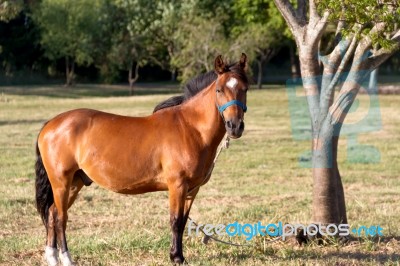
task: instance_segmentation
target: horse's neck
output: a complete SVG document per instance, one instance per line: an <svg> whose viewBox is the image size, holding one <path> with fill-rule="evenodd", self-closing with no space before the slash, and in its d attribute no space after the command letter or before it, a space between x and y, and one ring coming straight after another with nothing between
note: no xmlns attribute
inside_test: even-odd
<svg viewBox="0 0 400 266"><path fill-rule="evenodd" d="M181 106L182 115L186 121L188 123L198 131L201 136L204 145L209 146L218 145L221 141L223 137L226 132L224 124L222 118L217 109L216 100L215 81L212 84L192 98L186 102Z"/></svg>

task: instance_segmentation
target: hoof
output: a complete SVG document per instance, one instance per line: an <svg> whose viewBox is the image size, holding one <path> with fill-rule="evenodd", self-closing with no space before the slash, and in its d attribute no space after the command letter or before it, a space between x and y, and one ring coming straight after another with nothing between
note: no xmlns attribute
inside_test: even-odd
<svg viewBox="0 0 400 266"><path fill-rule="evenodd" d="M296 237L296 240L300 247L301 246L304 244L307 244L309 242L309 238L308 237L305 233L303 229L300 229L297 233L295 239Z"/></svg>
<svg viewBox="0 0 400 266"><path fill-rule="evenodd" d="M340 236L339 239L339 243L342 245L346 245L350 244L351 241L351 239L352 241L351 236Z"/></svg>
<svg viewBox="0 0 400 266"><path fill-rule="evenodd" d="M45 251L45 259L47 263L47 265L52 266L56 266L58 263L58 256L57 248L53 248L53 247L46 246Z"/></svg>
<svg viewBox="0 0 400 266"><path fill-rule="evenodd" d="M72 260L69 251L66 251L62 253L61 250L59 256L61 262L63 266L75 266L75 265Z"/></svg>
<svg viewBox="0 0 400 266"><path fill-rule="evenodd" d="M185 258L181 255L176 255L170 254L170 258L173 263L176 264L183 264L185 260Z"/></svg>

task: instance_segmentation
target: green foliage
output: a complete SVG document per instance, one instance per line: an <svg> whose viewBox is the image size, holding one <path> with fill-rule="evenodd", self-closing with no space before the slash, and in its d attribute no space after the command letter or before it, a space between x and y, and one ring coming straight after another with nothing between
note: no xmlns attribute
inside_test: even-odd
<svg viewBox="0 0 400 266"><path fill-rule="evenodd" d="M131 68L133 63L138 64L142 67L147 64L157 64L163 67L167 64L165 61L165 47L168 43L170 36L173 36L173 32L178 21L174 16L174 12L175 2L163 1L154 2L143 0L117 0L114 4L117 14L115 17L119 22L115 30L112 34L112 42L108 57L110 63L115 65L117 68L127 70ZM163 20L170 21L163 28Z"/></svg>
<svg viewBox="0 0 400 266"><path fill-rule="evenodd" d="M285 36L281 34L287 29L286 24L272 1L268 0L259 0L257 1L243 0L236 2L233 8L235 10L236 24L232 28L232 34L236 39L236 43L249 54L250 58L254 59L263 55L266 50L276 48L281 46Z"/></svg>
<svg viewBox="0 0 400 266"><path fill-rule="evenodd" d="M179 53L173 59L172 64L181 70L180 80L184 82L203 72L213 70L213 65L215 57L220 54L226 54L225 52L228 48L228 43L225 37L222 25L218 22L217 18L211 19L207 19L198 17L184 19L180 31L176 33L177 43L182 47Z"/></svg>
<svg viewBox="0 0 400 266"><path fill-rule="evenodd" d="M318 10L321 14L327 11L331 11L330 20L334 22L339 21L344 21L348 25L341 31L345 36L357 32L361 29L361 35L369 35L373 42L374 46L377 45L391 50L393 43L388 39L389 34L396 30L400 23L400 8L399 1L391 0L346 0L342 1L328 0L319 0L317 3ZM375 26L380 24L384 24L384 29L377 31L371 31Z"/></svg>
<svg viewBox="0 0 400 266"><path fill-rule="evenodd" d="M4 0L0 0L0 21L4 21L7 22L16 17L22 10L24 6L23 0L14 0L10 1Z"/></svg>
<svg viewBox="0 0 400 266"><path fill-rule="evenodd" d="M181 22L169 36L174 48L174 53L171 57L171 64L181 70L180 80L184 82L188 79L202 72L212 70L213 59L216 55L221 54L227 55L230 61L235 61L243 51L249 56L250 64L257 58L262 58L272 48L276 48L282 45L283 39L282 32L286 32L286 25L281 17L272 0L262 0L252 1L248 0L232 1L220 1L213 3L206 1L186 1L181 5L176 8L177 12L175 17ZM168 25L164 19L163 26Z"/></svg>
<svg viewBox="0 0 400 266"><path fill-rule="evenodd" d="M282 36L282 32L287 37L291 37L290 32L287 28L286 24L279 11L274 4L273 0L258 0L254 1L250 0L240 0L235 2L232 8L234 11L235 23L232 27L232 32L235 34L239 34L246 31L246 27L249 25L256 24L264 25L268 30L272 32L276 35Z"/></svg>
<svg viewBox="0 0 400 266"><path fill-rule="evenodd" d="M241 0L235 2L234 6L232 7L235 13L235 24L232 26L231 31L232 41L236 50L245 51L250 58L250 62L254 61L258 61L258 77L259 88L261 88L261 81L263 64L269 61L277 52L282 46L287 45L288 41L289 32L287 29L286 24L272 0L259 0L255 1L247 0Z"/></svg>
<svg viewBox="0 0 400 266"><path fill-rule="evenodd" d="M98 37L104 17L102 8L104 3L104 0L78 0L74 1L62 0L43 0L38 7L33 10L33 17L35 21L41 29L41 43L45 50L45 55L49 58L53 60L65 57L73 58L79 64L90 64L94 62L93 53L96 49Z"/></svg>
<svg viewBox="0 0 400 266"><path fill-rule="evenodd" d="M103 81L112 82L120 75L120 69L125 71L137 65L142 66L152 64L158 65L173 72L177 70L183 82L196 75L212 69L213 61L218 54L228 55L230 61L237 60L242 51L248 54L250 62L272 47L282 46L282 32L285 32L285 25L273 3L273 0L241 1L223 0L218 2L199 0L174 1L162 0L155 1L139 0L78 0L74 1L62 0L43 0L28 6L32 8L32 17L40 32L40 44L45 56L54 62L63 58L68 58L71 65L75 62L79 65L93 65L100 71ZM67 66L69 70L73 66Z"/></svg>

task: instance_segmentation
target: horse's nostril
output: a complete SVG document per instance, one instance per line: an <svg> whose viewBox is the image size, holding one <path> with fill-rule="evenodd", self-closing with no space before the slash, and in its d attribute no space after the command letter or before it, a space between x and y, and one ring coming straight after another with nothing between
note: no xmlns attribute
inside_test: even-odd
<svg viewBox="0 0 400 266"><path fill-rule="evenodd" d="M231 121L227 121L227 123L226 123L228 128L232 128L232 122Z"/></svg>
<svg viewBox="0 0 400 266"><path fill-rule="evenodd" d="M240 123L239 129L242 130L244 129L244 125L245 126L243 121L241 122Z"/></svg>

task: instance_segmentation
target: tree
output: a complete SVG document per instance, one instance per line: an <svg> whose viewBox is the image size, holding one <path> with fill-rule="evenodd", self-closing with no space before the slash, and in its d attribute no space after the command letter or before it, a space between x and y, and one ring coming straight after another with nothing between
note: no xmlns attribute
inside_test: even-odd
<svg viewBox="0 0 400 266"><path fill-rule="evenodd" d="M153 41L156 43L158 52L157 54L157 58L151 58L154 62L163 68L168 69L171 73L171 81L176 81L177 77L177 66L172 62L175 62L175 57L181 52L181 44L178 32L182 22L181 21L187 14L191 12L191 2L184 2L177 0L172 1L159 1L158 4L160 12L160 16L153 21L151 29L153 37Z"/></svg>
<svg viewBox="0 0 400 266"><path fill-rule="evenodd" d="M142 36L133 36L128 32L123 31L119 37L120 38L115 38L115 41L112 47L109 55L109 59L119 68L128 71L129 92L130 96L134 94L134 85L139 78L139 69L147 63L147 59L146 48L141 37Z"/></svg>
<svg viewBox="0 0 400 266"><path fill-rule="evenodd" d="M350 0L346 1L326 0L297 0L296 5L292 5L290 0L274 0L276 4L286 21L295 39L299 53L302 80L306 95L311 120L312 136L313 191L313 222L324 224L331 223L347 223L345 200L342 182L337 163L338 141L341 128L344 120L359 90L362 83L373 69L375 69L397 51L400 46L400 31L398 27L400 20L400 11L398 1L392 0L381 1L377 0ZM329 24L336 27L333 47L329 53L321 55L320 42ZM341 88L335 98L335 86Z"/></svg>
<svg viewBox="0 0 400 266"><path fill-rule="evenodd" d="M279 51L282 45L283 40L282 35L277 32L272 30L264 24L258 23L246 23L241 29L242 32L238 34L237 40L234 40L235 44L235 48L237 48L242 51L246 51L250 58L257 63L257 88L261 90L262 86L263 68L265 64L269 62Z"/></svg>
<svg viewBox="0 0 400 266"><path fill-rule="evenodd" d="M162 14L159 21L155 21L153 31L159 46L167 48L167 66L171 70L173 79L176 75L177 70L179 70L179 81L184 82L201 73L212 69L212 62L216 55L224 53L228 50L229 34L233 19L231 1L191 0L193 1L159 1L160 10ZM238 57L241 51L235 51Z"/></svg>
<svg viewBox="0 0 400 266"><path fill-rule="evenodd" d="M134 91L134 85L139 78L139 69L145 65L150 64L157 64L163 66L162 59L159 59L163 52L160 48L160 42L155 37L155 33L161 20L163 3L167 1L158 1L156 4L151 1L141 0L119 0L114 2L118 10L119 26L112 35L114 40L109 57L119 68L127 71L130 88L130 94L132 95Z"/></svg>
<svg viewBox="0 0 400 266"><path fill-rule="evenodd" d="M73 84L75 77L75 63L79 65L90 65L93 61L93 55L96 48L96 42L94 41L99 33L99 26L102 25L102 17L104 1L100 0L78 0L74 1L62 0L42 0L33 11L33 18L41 30L41 44L45 50L45 55L52 60L56 60L61 58L65 58L66 74L66 85L69 86Z"/></svg>
<svg viewBox="0 0 400 266"><path fill-rule="evenodd" d="M228 43L225 37L221 23L215 18L206 19L199 16L192 17L188 17L182 21L182 28L177 34L180 41L181 50L173 59L173 63L181 72L180 80L184 82L197 75L203 72L210 72L213 68L213 58L227 49Z"/></svg>
<svg viewBox="0 0 400 266"><path fill-rule="evenodd" d="M278 10L273 4L273 0L260 0L256 1L244 0L239 1L235 1L233 8L235 11L235 26L232 27L232 33L234 37L233 41L236 45L235 49L239 48L241 50L246 52L250 58L254 58L257 64L257 88L262 89L263 66L271 60L279 51L281 47L287 44L289 35L287 28Z"/></svg>

